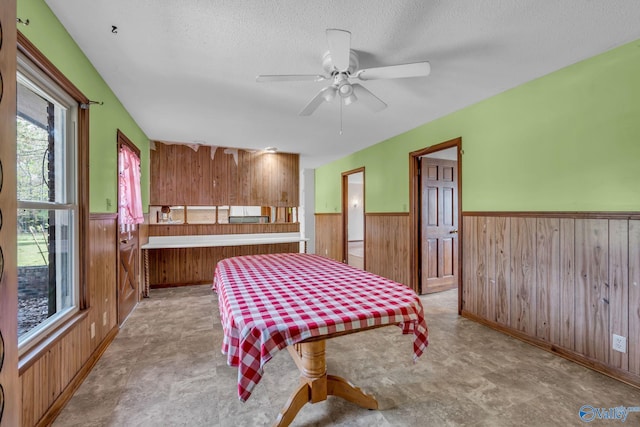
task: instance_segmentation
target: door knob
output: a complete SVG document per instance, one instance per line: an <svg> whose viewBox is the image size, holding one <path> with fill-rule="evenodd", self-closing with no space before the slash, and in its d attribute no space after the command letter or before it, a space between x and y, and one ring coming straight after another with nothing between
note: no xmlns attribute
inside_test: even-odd
<svg viewBox="0 0 640 427"><path fill-rule="evenodd" d="M449 234L457 234L458 232L458 230L456 229L454 229L450 231Z"/></svg>

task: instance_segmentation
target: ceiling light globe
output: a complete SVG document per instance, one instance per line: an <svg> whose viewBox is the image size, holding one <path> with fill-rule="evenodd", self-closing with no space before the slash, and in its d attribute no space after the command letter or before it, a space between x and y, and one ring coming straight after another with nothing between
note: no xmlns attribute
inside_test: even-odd
<svg viewBox="0 0 640 427"><path fill-rule="evenodd" d="M349 84L344 84L340 86L339 91L341 95L341 96L346 97L352 94L353 91L353 87Z"/></svg>
<svg viewBox="0 0 640 427"><path fill-rule="evenodd" d="M334 99L336 92L336 88L334 87L327 87L323 92L322 96L325 101L328 102L332 101Z"/></svg>
<svg viewBox="0 0 640 427"><path fill-rule="evenodd" d="M352 94L344 98L344 102L345 106L348 106L354 103L357 99L356 95L352 93Z"/></svg>

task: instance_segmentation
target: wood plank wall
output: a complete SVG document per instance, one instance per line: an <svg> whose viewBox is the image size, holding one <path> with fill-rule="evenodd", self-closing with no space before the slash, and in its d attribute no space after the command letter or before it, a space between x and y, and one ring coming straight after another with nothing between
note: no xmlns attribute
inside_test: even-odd
<svg viewBox="0 0 640 427"><path fill-rule="evenodd" d="M296 253L300 251L300 243L282 243L274 244L235 246L192 248L158 249L149 251L149 278L151 287L157 288L161 287L208 283L213 283L214 272L218 261L235 256L277 253Z"/></svg>
<svg viewBox="0 0 640 427"><path fill-rule="evenodd" d="M155 141L155 148L150 151L150 205L225 205L256 206L299 207L299 154L254 152L239 150L232 151L221 148L202 146L196 151L185 145L168 145Z"/></svg>
<svg viewBox="0 0 640 427"><path fill-rule="evenodd" d="M574 214L556 213L506 214L464 213L463 218L463 315L477 320L632 384L640 387L640 214ZM611 349L612 333L627 337L627 353L622 353Z"/></svg>
<svg viewBox="0 0 640 427"><path fill-rule="evenodd" d="M409 229L409 218L408 213L365 213L365 270L404 284L408 286L410 275L409 254L410 250ZM343 235L343 221L341 213L333 214L315 214L315 231L316 239L315 246L316 254L344 262Z"/></svg>
<svg viewBox="0 0 640 427"><path fill-rule="evenodd" d="M162 224L152 224L148 225L148 229L149 236L172 236L195 235L211 235L234 234L274 233L279 233L300 232L300 223L269 223L267 224L174 224L170 225Z"/></svg>
<svg viewBox="0 0 640 427"><path fill-rule="evenodd" d="M315 213L315 252L316 254L342 262L344 261L343 228L343 219L341 213Z"/></svg>
<svg viewBox="0 0 640 427"><path fill-rule="evenodd" d="M194 248L172 249L158 249L149 251L149 282L152 287L176 286L212 282L213 272L218 261L233 256L285 252L300 252L300 243L281 244L246 246L238 246L222 248ZM300 232L300 223L270 223L268 224L187 224L179 225L152 224L147 226L149 236L215 235L232 234L277 233Z"/></svg>
<svg viewBox="0 0 640 427"><path fill-rule="evenodd" d="M91 215L89 227L90 236L89 295L90 307L79 314L65 330L54 333L52 338L21 358L19 367L22 390L22 426L49 425L78 387L117 333L116 271L117 227L115 214ZM95 323L95 336L91 338L91 323ZM103 313L107 313L107 323L103 324Z"/></svg>
<svg viewBox="0 0 640 427"><path fill-rule="evenodd" d="M409 286L410 274L410 243L409 234L410 226L408 213L366 213L365 218L365 270Z"/></svg>
<svg viewBox="0 0 640 427"><path fill-rule="evenodd" d="M636 337L640 337L640 262L636 262L640 257L640 221L629 221L629 260L633 260L629 266L629 336ZM629 346L629 372L636 375L640 376L640 345Z"/></svg>

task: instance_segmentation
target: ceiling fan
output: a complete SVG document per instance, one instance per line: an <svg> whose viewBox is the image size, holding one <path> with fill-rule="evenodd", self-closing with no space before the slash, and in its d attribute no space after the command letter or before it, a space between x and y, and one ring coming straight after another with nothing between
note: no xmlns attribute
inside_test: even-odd
<svg viewBox="0 0 640 427"><path fill-rule="evenodd" d="M300 111L299 116L309 116L324 102L330 102L338 95L346 107L358 100L376 113L388 105L359 83L353 83L352 80L359 80L364 81L378 79L389 79L428 76L430 72L430 64L426 62L421 62L364 69L359 69L358 54L351 49L351 32L338 29L327 29L326 33L328 44L328 51L323 55L322 66L326 74L310 75L301 74L281 75L260 75L256 77L256 82L301 81L313 81L317 82L331 80L331 84L321 89L311 101Z"/></svg>

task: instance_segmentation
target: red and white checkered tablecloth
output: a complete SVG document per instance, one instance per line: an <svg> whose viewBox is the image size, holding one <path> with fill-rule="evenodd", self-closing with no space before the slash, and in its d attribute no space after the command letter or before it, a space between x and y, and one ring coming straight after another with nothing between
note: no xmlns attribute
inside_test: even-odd
<svg viewBox="0 0 640 427"><path fill-rule="evenodd" d="M220 314L224 332L222 353L227 355L227 364L238 367L238 394L241 401L246 401L263 374L263 367L277 351L308 338L381 325L398 324L404 334L413 333L414 361L422 354L428 344L428 332L422 305L414 291L404 285L326 258L310 254L289 253L233 257L217 262L213 290L218 293Z"/></svg>

